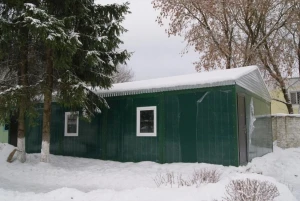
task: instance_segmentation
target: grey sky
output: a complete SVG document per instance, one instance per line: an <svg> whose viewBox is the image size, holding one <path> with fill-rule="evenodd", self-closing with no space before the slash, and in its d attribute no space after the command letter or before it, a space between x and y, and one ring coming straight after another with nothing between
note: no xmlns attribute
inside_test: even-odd
<svg viewBox="0 0 300 201"><path fill-rule="evenodd" d="M158 13L153 8L150 0L127 0L130 4L130 8L131 14L127 16L123 26L129 31L122 36L124 43L122 48L126 48L129 51L134 53L127 65L134 70L135 76L134 80L140 80L159 77L163 77L177 75L192 73L196 72L193 64L198 58L198 54L193 51L191 47L189 53L182 56L180 53L185 48L186 44L183 40L183 38L177 37L169 37L165 32L165 28L158 25L155 21ZM106 4L111 3L122 3L127 1L125 0L95 0L96 3Z"/></svg>

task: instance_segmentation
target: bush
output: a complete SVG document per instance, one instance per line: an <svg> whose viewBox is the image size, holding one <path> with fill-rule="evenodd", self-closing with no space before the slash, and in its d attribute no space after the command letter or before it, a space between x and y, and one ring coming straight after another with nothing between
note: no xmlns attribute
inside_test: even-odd
<svg viewBox="0 0 300 201"><path fill-rule="evenodd" d="M219 181L220 177L220 175L217 170L213 169L211 170L207 169L204 169L200 170L195 170L191 177L187 178L189 179L183 178L182 174L177 174L176 179L175 180L175 176L174 172L166 172L165 174L159 173L158 173L154 179L155 184L156 182L157 187L159 187L163 185L168 186L169 184L172 188L175 183L178 187L185 186L189 186L196 185L197 188L201 185L199 184L208 183L215 183Z"/></svg>
<svg viewBox="0 0 300 201"><path fill-rule="evenodd" d="M218 182L220 178L220 174L217 170L213 169L209 170L207 169L204 169L200 170L195 170L193 174L192 181L194 184L209 183L216 183Z"/></svg>
<svg viewBox="0 0 300 201"><path fill-rule="evenodd" d="M277 188L274 184L264 181L260 181L252 179L248 179L244 180L235 180L230 182L226 187L226 194L225 201L270 201L274 200L275 197L279 196L279 192Z"/></svg>
<svg viewBox="0 0 300 201"><path fill-rule="evenodd" d="M171 187L175 184L175 180L174 173L172 172L167 172L163 175L162 173L158 173L154 179L155 184L156 182L157 187L161 187L159 186L164 185L166 186L170 184L171 186Z"/></svg>

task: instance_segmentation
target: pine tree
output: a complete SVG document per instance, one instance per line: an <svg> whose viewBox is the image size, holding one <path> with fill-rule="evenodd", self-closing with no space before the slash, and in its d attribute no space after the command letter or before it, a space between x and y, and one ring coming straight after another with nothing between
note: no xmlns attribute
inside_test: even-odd
<svg viewBox="0 0 300 201"><path fill-rule="evenodd" d="M16 19L23 13L23 1L19 0L14 0L10 1L6 0L1 3L0 10L1 13L0 18L0 48L1 62L0 66L2 74L1 86L0 87L1 92L0 97L1 105L0 109L2 114L1 117L1 121L7 121L12 113L16 114L18 117L18 140L17 144L18 148L18 158L21 162L25 162L26 158L25 149L25 115L30 113L32 108L30 102L32 93L31 86L28 75L28 61L29 43L28 39L29 35L27 27L19 23L16 23Z"/></svg>
<svg viewBox="0 0 300 201"><path fill-rule="evenodd" d="M124 19L124 15L128 13L128 4L118 5L115 4L106 6L96 5L92 1L84 0L74 0L72 1L67 1L69 4L65 2L65 10L59 3L60 12L59 16L64 17L74 16L73 24L71 22L71 27L78 36L82 46L78 48L72 59L72 66L69 71L60 73L59 91L57 96L58 100L63 106L75 109L79 107L83 108L87 118L93 116L94 112L100 110L99 106L105 104L105 101L94 92L95 87L106 88L110 87L113 81L112 76L117 70L116 68L117 64L123 64L129 58L130 54L125 50L119 50L119 46L122 42L119 37L122 33L126 31L120 24Z"/></svg>
<svg viewBox="0 0 300 201"><path fill-rule="evenodd" d="M126 31L120 24L124 20L124 16L128 11L128 4L120 5L111 5L107 6L95 5L93 1L83 0L63 1L44 1L49 13L54 15L59 19L65 21L65 28L70 31L70 35L74 37L80 45L80 48L76 48L76 52L71 58L71 63L62 68L57 63L52 66L58 74L53 75L51 84L56 86L56 99L61 105L74 111L82 107L83 116L88 119L92 117L95 113L99 113L101 106L107 106L106 101L95 92L95 88L107 88L111 86L113 73L116 72L116 65L125 63L130 55L126 50L119 51L119 46L122 42L119 38L120 34ZM43 131L42 155L48 158L50 142L50 120L51 101L46 101L45 95L44 106ZM59 54L53 57L60 61L62 60L56 58ZM47 162L47 158L45 161L42 156L42 161ZM64 52L57 51L61 54Z"/></svg>
<svg viewBox="0 0 300 201"><path fill-rule="evenodd" d="M11 111L18 110L18 143L19 155L22 162L26 161L25 154L25 118L26 114L30 116L29 107L34 105L34 98L38 92L42 93L44 98L44 103L50 103L51 106L53 85L53 67L54 63L64 69L68 62L71 63L72 54L74 54L76 49L76 45L80 45L79 44L75 34L66 32L64 25L64 21L59 20L52 16L42 9L43 3L35 2L37 4L26 3L22 4L19 2L18 6L10 7L4 4L1 17L1 32L4 32L1 36L1 52L3 52L2 64L7 63L17 63L8 69L3 65L0 67L16 75L17 80L12 87L3 86L1 96L2 108L2 113L5 113L4 117L8 118ZM47 107L49 104L45 104L44 115L44 122L47 122L47 117L51 115L51 107ZM10 61L10 55L13 51L20 52L16 56L16 60ZM28 65L31 56L32 60L39 61L36 65ZM37 71L33 78L29 83L30 72ZM31 52L41 51L42 54L32 56ZM48 127L43 126L43 133L47 132ZM8 50L12 50L7 54L3 53ZM41 8L36 7L38 4ZM10 44L14 45L11 48Z"/></svg>
<svg viewBox="0 0 300 201"><path fill-rule="evenodd" d="M54 87L54 70L63 72L68 71L71 67L72 56L77 48L81 45L77 38L77 34L70 30L65 25L65 19L59 20L54 16L49 14L45 3L41 3L39 8L32 4L25 4L25 10L22 20L25 20L33 37L36 42L42 44L42 51L44 51L44 62L43 73L41 77L41 92L43 95L44 106L43 111L42 142L41 159L42 162L49 162L50 133L52 96Z"/></svg>
<svg viewBox="0 0 300 201"><path fill-rule="evenodd" d="M95 113L99 113L101 106L107 106L106 102L95 91L100 88L109 88L112 83L112 76L116 71L116 65L124 64L130 55L126 50L119 50L119 46L122 42L119 37L125 30L121 25L124 15L128 13L128 4L103 6L94 4L93 0L68 0L64 1L56 0L37 0L31 3L15 0L15 7L3 8L0 31L4 33L1 37L1 46L0 51L4 52L10 50L21 49L20 54L16 56L19 65L12 69L13 73L18 74L17 84L11 84L17 89L7 88L1 89L0 99L8 105L10 99L17 100L9 109L15 108L19 113L19 125L25 136L25 115L30 116L29 109L35 102L36 95L40 93L44 100L41 162L49 162L51 113L51 105L54 93L56 99L62 106L74 111L81 107L84 118L90 119ZM1 61L8 63L11 55L7 54ZM17 7L19 12L12 16ZM6 97L2 94L11 94ZM5 65L0 65L3 70ZM14 33L21 33L20 36Z"/></svg>

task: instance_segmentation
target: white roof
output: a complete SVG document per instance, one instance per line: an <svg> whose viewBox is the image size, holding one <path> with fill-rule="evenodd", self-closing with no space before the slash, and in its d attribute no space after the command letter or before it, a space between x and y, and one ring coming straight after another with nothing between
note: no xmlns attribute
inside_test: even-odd
<svg viewBox="0 0 300 201"><path fill-rule="evenodd" d="M110 89L105 89L97 90L97 93L101 94L104 97L129 95L147 93L152 93L166 91L182 90L186 89L205 88L210 87L232 85L237 84L238 80L248 75L255 73L259 78L255 81L262 80L259 82L262 82L260 87L267 89L264 83L260 74L257 66L247 66L249 67L244 67L232 69L211 71L177 76L152 79L148 80L136 81L131 82L114 84ZM271 99L268 93L267 95L267 99Z"/></svg>

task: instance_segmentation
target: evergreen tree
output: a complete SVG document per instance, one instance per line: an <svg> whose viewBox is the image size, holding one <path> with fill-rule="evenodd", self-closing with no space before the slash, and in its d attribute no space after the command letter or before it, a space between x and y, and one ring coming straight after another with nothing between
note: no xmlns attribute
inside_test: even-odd
<svg viewBox="0 0 300 201"><path fill-rule="evenodd" d="M60 77L58 85L59 86L57 95L58 101L65 106L75 110L79 107L84 109L86 117L91 117L105 101L94 92L94 88L109 88L113 81L112 76L117 70L116 68L117 64L123 64L130 56L126 50L119 50L119 46L122 42L119 37L126 30L120 25L124 19L124 15L128 13L128 4L118 5L115 4L103 6L94 4L94 1L88 0L75 0L62 2L58 0L52 2L51 8L53 13L55 13L62 18L66 18L74 17L72 23L69 23L71 29L77 34L82 45L76 52L72 59L72 67L67 71L59 73Z"/></svg>
<svg viewBox="0 0 300 201"><path fill-rule="evenodd" d="M52 97L54 86L54 70L65 72L71 69L71 65L72 56L75 52L75 51L81 44L77 38L77 34L70 30L65 25L67 19L58 20L55 16L49 14L47 10L47 4L41 3L39 8L32 4L25 4L25 11L22 20L26 21L36 42L42 45L44 53L44 62L43 73L41 77L41 91L43 95L44 106L43 111L42 145L41 158L41 162L48 162L50 138L51 110Z"/></svg>
<svg viewBox="0 0 300 201"><path fill-rule="evenodd" d="M122 42L119 38L120 34L126 31L120 24L124 19L124 15L128 13L128 4L103 6L99 5L95 5L93 1L86 0L60 1L45 1L49 13L54 15L59 19L65 21L65 28L71 32L70 35L78 39L80 46L71 58L71 63L64 68L62 68L57 64L52 65L57 73L52 80L56 88L56 99L61 105L74 111L81 107L85 118L89 118L100 111L101 106L107 106L105 100L95 93L95 89L110 87L113 81L112 76L118 64L123 64L130 57L126 50L119 51L119 46ZM46 102L46 97L45 95L44 107L43 130L43 144L42 153L45 155L49 154L50 133L50 113L44 112L51 109L51 101ZM64 52L59 52L57 56ZM49 128L44 130L47 125Z"/></svg>
<svg viewBox="0 0 300 201"><path fill-rule="evenodd" d="M22 162L26 161L25 154L25 115L31 115L30 110L34 104L34 99L38 93L42 93L44 98L45 103L50 103L51 107L53 84L53 65L54 63L61 68L66 68L68 62L70 63L73 54L75 53L76 45L79 45L76 34L66 31L64 25L64 21L59 20L47 13L43 8L43 4L36 2L36 5L30 3L25 3L20 6L13 6L8 8L7 4L3 4L1 19L1 30L3 33L1 39L1 48L3 55L1 68L17 75L17 82L13 83L13 86L2 86L1 100L2 104L2 113L7 114L2 117L8 117L11 111L18 110L18 144L19 154ZM16 56L16 60L10 61L10 55L13 51L20 52ZM2 65L6 63L14 63L18 64L8 68ZM45 113L50 116L51 108L44 108ZM30 60L40 61L34 64L28 65ZM40 54L31 54L38 51L43 52ZM4 76L11 80L12 76ZM43 126L43 134L47 127ZM44 122L48 121L44 116ZM36 72L38 73L32 74L29 72ZM6 53L4 53L8 50L13 50ZM41 8L35 6L39 4ZM4 16L8 16L6 20ZM44 104L46 106L50 104Z"/></svg>
<svg viewBox="0 0 300 201"><path fill-rule="evenodd" d="M12 113L18 116L18 140L17 144L18 148L18 159L22 162L26 161L25 148L25 117L26 113L30 114L32 110L31 103L32 92L33 94L31 83L29 82L28 71L28 65L29 57L28 59L29 45L30 41L28 40L29 34L27 27L22 24L16 22L16 19L23 13L23 1L19 0L3 0L0 6L1 15L0 16L0 65L2 76L0 87L0 99L1 121L7 121Z"/></svg>
<svg viewBox="0 0 300 201"><path fill-rule="evenodd" d="M44 104L43 113L43 121L41 161L48 162L49 158L51 114L51 105L54 93L56 99L61 105L74 111L81 107L85 118L89 118L100 111L100 106L107 106L106 102L96 93L96 89L110 87L112 83L112 76L116 71L116 65L124 64L130 55L126 50L119 50L119 46L122 42L118 36L126 30L120 25L128 11L128 4L118 5L114 4L105 6L97 5L91 0L68 0L64 1L56 0L37 0L27 4L20 0L13 0L0 4L1 10L0 33L1 31L0 48L2 55L0 68L8 71L10 76L16 75L16 82L4 82L12 86L1 86L0 100L6 107L0 108L0 112L5 110L6 114L13 110L18 111L19 116L18 121L19 125L20 137L25 138L25 115L32 116L31 109L38 94L42 94ZM15 64L19 64L8 68L4 64ZM23 140L23 149L18 149L25 151L25 140ZM15 50L19 50L17 55L12 54Z"/></svg>

